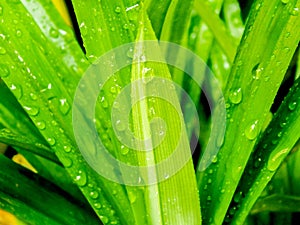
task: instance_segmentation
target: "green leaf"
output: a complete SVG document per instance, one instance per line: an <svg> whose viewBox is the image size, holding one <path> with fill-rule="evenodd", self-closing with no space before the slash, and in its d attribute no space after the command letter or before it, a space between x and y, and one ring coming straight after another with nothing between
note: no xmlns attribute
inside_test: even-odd
<svg viewBox="0 0 300 225"><path fill-rule="evenodd" d="M212 9L207 3L201 0L195 0L195 3L194 8L201 17L203 19L214 35L214 37L217 41L224 52L228 58L228 60L232 63L234 59L236 51L236 47L237 47L234 40L230 34L229 33L224 23Z"/></svg>
<svg viewBox="0 0 300 225"><path fill-rule="evenodd" d="M151 140L136 145L141 149L150 149L144 154L139 154L139 161L140 165L149 166L146 173L141 172L144 179L149 180L153 179L158 181L163 176L166 180L146 187L146 204L150 219L149 224L201 224L200 208L199 205L194 173L190 154L189 143L184 126L183 118L180 107L167 65L163 63L146 62L141 59L148 58L149 54L155 54L155 58L163 60L158 43L154 42L154 46L151 46L151 53L145 44L144 46L143 41L148 40L156 40L155 35L148 18L146 14L142 12L140 26L135 46L132 70L132 101L135 102L139 99L142 99L134 105L132 111L134 135L143 140ZM150 167L172 155L174 148L181 149L180 154L174 159L162 167ZM176 167L176 163L180 162L180 158L185 158L188 156L189 160L175 175L169 174L170 169ZM165 99L155 98L155 99L143 99L146 93L151 96L151 93L155 93L159 96L164 96ZM165 132L162 124L159 120L150 122L152 120L159 117L163 120L167 129ZM149 73L142 72L150 69L154 72L155 77L150 77ZM161 134L165 135L163 142L157 144L161 138ZM143 82L136 82L144 80ZM153 118L153 111L155 114Z"/></svg>
<svg viewBox="0 0 300 225"><path fill-rule="evenodd" d="M216 163L211 164L206 170L198 167L199 186L203 210L203 218L206 223L212 218L215 224L221 224L223 220L240 178L265 121L265 117L269 111L283 77L299 41L299 34L296 30L300 26L300 22L293 12L294 8L299 7L299 1L293 1L286 5L278 0L266 5L261 1L256 1L251 10L242 40L232 69L226 86L225 97L227 105L227 124L224 142L216 158ZM211 188L205 188L209 180L215 181L210 184ZM206 199L211 199L208 205Z"/></svg>
<svg viewBox="0 0 300 225"><path fill-rule="evenodd" d="M9 90L2 80L0 80L0 96L6 96L0 99L0 123L2 123L6 129L1 129L0 134L0 140L1 142L15 146L17 145L20 146L24 142L24 147L33 151L38 148L41 152L41 154L46 151L46 154L53 155L53 154L44 138L41 135L21 106L17 101L15 97L11 92L16 92L15 94L19 97L21 93L17 91L21 91L16 86L12 85ZM50 158L55 159L54 156Z"/></svg>
<svg viewBox="0 0 300 225"><path fill-rule="evenodd" d="M300 138L300 112L299 108L300 100L300 90L299 85L300 79L297 79L293 87L276 113L266 131L261 138L252 156L249 161L235 194L243 196L241 202L235 201L239 206L234 214L233 224L239 224L244 221L247 215L262 192L283 161L290 152L296 143Z"/></svg>
<svg viewBox="0 0 300 225"><path fill-rule="evenodd" d="M75 199L82 203L87 204L86 200L85 199L75 183L71 178L65 169L61 164L55 163L48 160L43 157L38 156L38 154L34 154L33 152L29 152L25 150L18 148L16 148L17 152L24 156L32 166L36 169L38 174L42 177L46 179L50 182L56 185L62 189L63 190L67 192Z"/></svg>
<svg viewBox="0 0 300 225"><path fill-rule="evenodd" d="M2 155L0 155L0 162L3 169L0 172L0 202L2 208L11 212L24 221L34 224L39 224L43 221L47 224L84 224L99 224L96 217L93 212L83 208L73 200L67 194L43 179L9 160Z"/></svg>
<svg viewBox="0 0 300 225"><path fill-rule="evenodd" d="M130 213L130 208L127 196L123 194L123 188L101 177L87 165L78 149L73 136L71 106L73 96L80 77L89 65L69 27L67 27L52 4L41 1L22 1L26 9L18 1L2 3L3 15L0 26L3 31L0 40L1 46L6 50L6 54L0 56L2 65L9 69L9 74L1 74L5 83L10 87L14 85L22 89L23 95L17 99L25 109L36 126L42 122L46 125L40 131L59 159L66 168L71 177L78 185L91 205L104 223L118 223L121 216L124 224L131 223L133 217ZM39 97L31 99L30 92ZM113 191L120 194L113 196L109 194ZM35 16L35 22L33 19L27 12ZM126 210L120 208L119 201ZM19 21L18 25L13 24L15 20Z"/></svg>
<svg viewBox="0 0 300 225"><path fill-rule="evenodd" d="M267 196L259 199L255 204L252 209L251 212L253 214L259 213L267 211L276 212L300 212L300 198L297 196L291 196L278 194L274 194L274 195Z"/></svg>

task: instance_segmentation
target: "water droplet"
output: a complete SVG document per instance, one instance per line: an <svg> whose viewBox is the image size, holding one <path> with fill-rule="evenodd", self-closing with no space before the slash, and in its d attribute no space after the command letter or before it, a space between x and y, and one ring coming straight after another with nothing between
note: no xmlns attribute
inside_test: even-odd
<svg viewBox="0 0 300 225"><path fill-rule="evenodd" d="M297 103L298 102L291 102L290 104L289 102L288 108L292 111L296 109Z"/></svg>
<svg viewBox="0 0 300 225"><path fill-rule="evenodd" d="M281 122L280 125L281 128L284 128L285 127L287 123L285 122Z"/></svg>
<svg viewBox="0 0 300 225"><path fill-rule="evenodd" d="M47 142L48 142L50 146L54 146L56 142L57 141L53 138L47 138Z"/></svg>
<svg viewBox="0 0 300 225"><path fill-rule="evenodd" d="M287 53L285 54L289 53L290 49L289 47L285 47L284 49L284 53ZM283 63L279 61L278 61L277 64L277 66L279 66Z"/></svg>
<svg viewBox="0 0 300 225"><path fill-rule="evenodd" d="M96 209L100 209L102 207L100 203L95 203L94 206Z"/></svg>
<svg viewBox="0 0 300 225"><path fill-rule="evenodd" d="M17 31L16 29L16 35L17 37L21 37L22 35L22 31L18 29Z"/></svg>
<svg viewBox="0 0 300 225"><path fill-rule="evenodd" d="M208 172L208 174L212 174L213 173L213 169L209 169Z"/></svg>
<svg viewBox="0 0 300 225"><path fill-rule="evenodd" d="M257 80L260 79L262 73L264 69L265 68L258 68L258 65L254 67L252 71L252 75L253 79Z"/></svg>
<svg viewBox="0 0 300 225"><path fill-rule="evenodd" d="M34 116L38 115L39 111L39 109L35 107L30 107L24 106L24 108L29 115Z"/></svg>
<svg viewBox="0 0 300 225"><path fill-rule="evenodd" d="M99 216L100 220L105 224L107 224L109 221L109 219L105 216Z"/></svg>
<svg viewBox="0 0 300 225"><path fill-rule="evenodd" d="M136 194L132 191L128 191L128 196L130 203L134 203L136 200Z"/></svg>
<svg viewBox="0 0 300 225"><path fill-rule="evenodd" d="M284 149L283 149L278 152L272 152L270 156L268 161L267 168L271 171L275 171L279 167L281 163L287 155L289 151L289 150L290 149L286 148Z"/></svg>
<svg viewBox="0 0 300 225"><path fill-rule="evenodd" d="M259 132L258 124L258 120L256 121L250 125L249 125L247 129L246 127L245 133L246 137L250 140L254 140L258 136Z"/></svg>
<svg viewBox="0 0 300 225"><path fill-rule="evenodd" d="M290 32L288 32L285 34L285 38L289 38L290 34Z"/></svg>
<svg viewBox="0 0 300 225"><path fill-rule="evenodd" d="M1 47L0 48L0 55L2 55L6 54L6 52L5 48Z"/></svg>
<svg viewBox="0 0 300 225"><path fill-rule="evenodd" d="M207 201L211 201L212 199L211 195L210 197L209 195L207 198Z"/></svg>
<svg viewBox="0 0 300 225"><path fill-rule="evenodd" d="M3 8L4 7L0 6L0 16L4 15L3 14Z"/></svg>
<svg viewBox="0 0 300 225"><path fill-rule="evenodd" d="M50 28L49 32L50 36L50 37L54 38L58 38L59 34L58 30L54 28Z"/></svg>
<svg viewBox="0 0 300 225"><path fill-rule="evenodd" d="M129 150L129 148L123 145L122 144L120 148L121 150L121 154L124 155L128 154Z"/></svg>
<svg viewBox="0 0 300 225"><path fill-rule="evenodd" d="M261 8L261 4L259 3L258 3L255 8L257 10L259 10Z"/></svg>
<svg viewBox="0 0 300 225"><path fill-rule="evenodd" d="M10 72L9 67L5 64L0 64L0 77L4 78L5 77L9 76Z"/></svg>
<svg viewBox="0 0 300 225"><path fill-rule="evenodd" d="M100 102L103 108L107 108L108 107L108 103L103 95L100 99Z"/></svg>
<svg viewBox="0 0 300 225"><path fill-rule="evenodd" d="M133 58L134 56L134 52L133 48L129 48L128 52L127 50L127 55L129 58Z"/></svg>
<svg viewBox="0 0 300 225"><path fill-rule="evenodd" d="M136 4L132 6L126 8L126 11L128 15L129 20L135 21L136 19L137 21L138 15L139 4Z"/></svg>
<svg viewBox="0 0 300 225"><path fill-rule="evenodd" d="M72 148L69 146L67 145L63 147L64 151L67 153L71 152Z"/></svg>
<svg viewBox="0 0 300 225"><path fill-rule="evenodd" d="M208 179L207 183L210 184L212 183L212 179Z"/></svg>
<svg viewBox="0 0 300 225"><path fill-rule="evenodd" d="M129 26L126 22L123 26L124 29L127 30L129 29Z"/></svg>
<svg viewBox="0 0 300 225"><path fill-rule="evenodd" d="M59 108L60 112L65 115L69 112L70 108L70 106L66 99L60 99L60 103Z"/></svg>
<svg viewBox="0 0 300 225"><path fill-rule="evenodd" d="M46 126L45 122L41 121L39 123L38 121L36 125L38 129L43 130L47 127Z"/></svg>
<svg viewBox="0 0 300 225"><path fill-rule="evenodd" d="M290 13L292 16L298 16L299 12L299 8L296 7L292 9Z"/></svg>
<svg viewBox="0 0 300 225"><path fill-rule="evenodd" d="M37 100L37 95L34 93L30 93L30 96L32 100Z"/></svg>
<svg viewBox="0 0 300 225"><path fill-rule="evenodd" d="M117 13L120 13L121 11L121 7L117 6L115 9L116 14Z"/></svg>
<svg viewBox="0 0 300 225"><path fill-rule="evenodd" d="M97 199L99 197L99 193L97 191L94 191L90 192L90 197L94 199Z"/></svg>
<svg viewBox="0 0 300 225"><path fill-rule="evenodd" d="M64 166L64 167L68 168L72 166L73 163L71 159L67 157L63 157L60 159L62 163Z"/></svg>
<svg viewBox="0 0 300 225"><path fill-rule="evenodd" d="M238 89L235 89L230 92L229 99L233 104L239 104L241 102L242 98L242 92L241 88L236 88Z"/></svg>
<svg viewBox="0 0 300 225"><path fill-rule="evenodd" d="M87 183L87 176L85 172L81 170L79 170L78 175L77 175L75 180L78 185L81 186L85 186Z"/></svg>
<svg viewBox="0 0 300 225"><path fill-rule="evenodd" d="M290 1L288 0L282 0L280 1L284 4L286 4Z"/></svg>
<svg viewBox="0 0 300 225"><path fill-rule="evenodd" d="M22 98L23 94L22 88L16 85L11 85L10 89L15 96L16 98L20 100Z"/></svg>
<svg viewBox="0 0 300 225"><path fill-rule="evenodd" d="M126 128L125 124L120 120L117 120L115 124L116 129L119 131L124 131Z"/></svg>
<svg viewBox="0 0 300 225"><path fill-rule="evenodd" d="M234 202L239 203L241 200L242 196L242 192L238 192L238 193L234 195Z"/></svg>
<svg viewBox="0 0 300 225"><path fill-rule="evenodd" d="M116 30L115 27L111 27L111 31L114 32Z"/></svg>
<svg viewBox="0 0 300 225"><path fill-rule="evenodd" d="M88 32L88 29L84 22L82 22L79 27L80 27L80 32L82 36L86 36Z"/></svg>
<svg viewBox="0 0 300 225"><path fill-rule="evenodd" d="M116 94L116 86L112 86L110 89L110 92L114 94L115 92Z"/></svg>
<svg viewBox="0 0 300 225"><path fill-rule="evenodd" d="M217 163L217 159L218 160L216 155L214 155L213 157L212 155L211 162L213 163Z"/></svg>

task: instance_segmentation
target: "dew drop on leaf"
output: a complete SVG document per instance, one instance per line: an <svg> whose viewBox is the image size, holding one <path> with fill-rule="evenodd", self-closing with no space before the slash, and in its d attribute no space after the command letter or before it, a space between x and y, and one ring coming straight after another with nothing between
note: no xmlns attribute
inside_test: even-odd
<svg viewBox="0 0 300 225"><path fill-rule="evenodd" d="M212 163L217 163L217 159L218 160L216 155L214 155L214 157L213 155L211 159Z"/></svg>
<svg viewBox="0 0 300 225"><path fill-rule="evenodd" d="M291 102L290 104L289 102L288 108L292 111L294 111L296 109L297 103L298 102Z"/></svg>
<svg viewBox="0 0 300 225"><path fill-rule="evenodd" d="M99 197L99 193L96 191L91 191L90 193L90 197L93 199L97 199Z"/></svg>
<svg viewBox="0 0 300 225"><path fill-rule="evenodd" d="M102 207L100 203L95 203L94 206L96 209L100 209Z"/></svg>
<svg viewBox="0 0 300 225"><path fill-rule="evenodd" d="M16 35L18 38L22 37L22 31L18 29L17 31L16 29Z"/></svg>
<svg viewBox="0 0 300 225"><path fill-rule="evenodd" d="M136 194L132 191L128 191L128 196L130 203L134 203L136 200Z"/></svg>
<svg viewBox="0 0 300 225"><path fill-rule="evenodd" d="M239 203L241 200L242 196L242 192L239 192L235 194L234 197L234 202Z"/></svg>
<svg viewBox="0 0 300 225"><path fill-rule="evenodd" d="M0 55L2 55L6 54L6 52L5 48L1 47L0 48Z"/></svg>
<svg viewBox="0 0 300 225"><path fill-rule="evenodd" d="M100 220L105 224L107 224L109 221L109 219L105 216L99 216Z"/></svg>
<svg viewBox="0 0 300 225"><path fill-rule="evenodd" d="M290 1L288 0L282 0L280 1L284 4L286 4Z"/></svg>
<svg viewBox="0 0 300 225"><path fill-rule="evenodd" d="M87 177L86 173L82 170L79 170L78 175L77 175L75 180L78 185L81 186L85 186L87 183Z"/></svg>
<svg viewBox="0 0 300 225"><path fill-rule="evenodd" d="M47 142L48 142L50 146L54 146L56 144L56 140L53 138L47 138Z"/></svg>
<svg viewBox="0 0 300 225"><path fill-rule="evenodd" d="M123 121L121 120L117 120L115 124L117 130L119 131L123 131L127 128L126 127Z"/></svg>
<svg viewBox="0 0 300 225"><path fill-rule="evenodd" d="M72 161L69 157L63 157L60 159L62 163L64 166L64 167L68 168L72 166L73 162Z"/></svg>
<svg viewBox="0 0 300 225"><path fill-rule="evenodd" d="M241 88L237 88L237 89L232 90L229 95L229 100L234 104L239 104L242 100L242 92Z"/></svg>
<svg viewBox="0 0 300 225"><path fill-rule="evenodd" d="M257 80L260 79L262 73L264 69L265 68L258 68L258 65L254 67L252 71L252 75L253 79Z"/></svg>
<svg viewBox="0 0 300 225"><path fill-rule="evenodd" d="M37 100L37 95L34 93L30 93L30 96L32 100Z"/></svg>
<svg viewBox="0 0 300 225"><path fill-rule="evenodd" d="M39 113L39 109L35 107L32 107L24 106L24 108L29 115L33 116L37 116Z"/></svg>
<svg viewBox="0 0 300 225"><path fill-rule="evenodd" d="M4 15L3 14L3 8L4 7L0 6L0 16Z"/></svg>
<svg viewBox="0 0 300 225"><path fill-rule="evenodd" d="M120 148L121 150L121 154L123 155L127 155L129 151L129 148L123 145L122 144Z"/></svg>
<svg viewBox="0 0 300 225"><path fill-rule="evenodd" d="M8 66L5 64L0 64L0 77L4 78L10 75L10 71Z"/></svg>
<svg viewBox="0 0 300 225"><path fill-rule="evenodd" d="M20 100L22 98L23 94L22 88L16 85L11 85L10 89L17 99Z"/></svg>
<svg viewBox="0 0 300 225"><path fill-rule="evenodd" d="M259 10L261 7L261 3L258 3L255 8L257 10Z"/></svg>
<svg viewBox="0 0 300 225"><path fill-rule="evenodd" d="M59 109L62 114L65 115L69 112L70 108L70 106L66 99L60 99L60 102Z"/></svg>
<svg viewBox="0 0 300 225"><path fill-rule="evenodd" d="M80 32L82 36L86 36L88 32L88 29L84 22L82 22L79 27L80 27Z"/></svg>
<svg viewBox="0 0 300 225"><path fill-rule="evenodd" d="M108 103L103 95L100 99L101 106L104 108L107 108L108 107Z"/></svg>
<svg viewBox="0 0 300 225"><path fill-rule="evenodd" d="M110 88L110 92L114 94L115 92L116 94L116 88L117 87L113 86Z"/></svg>
<svg viewBox="0 0 300 225"><path fill-rule="evenodd" d="M250 125L245 129L245 133L246 137L250 140L255 140L253 139L257 138L258 134L259 134L258 121L256 121Z"/></svg>
<svg viewBox="0 0 300 225"><path fill-rule="evenodd" d="M129 48L128 52L127 50L127 55L129 58L133 58L134 56L134 52L133 48Z"/></svg>
<svg viewBox="0 0 300 225"><path fill-rule="evenodd" d="M121 7L117 6L115 9L116 14L117 13L120 13L121 11Z"/></svg>
<svg viewBox="0 0 300 225"><path fill-rule="evenodd" d="M124 29L127 30L129 29L129 26L126 22L123 26Z"/></svg>
<svg viewBox="0 0 300 225"><path fill-rule="evenodd" d="M288 150L290 149L287 148L283 149L278 152L272 152L269 158L267 166L268 170L273 171L277 170L277 169L280 165L283 160L286 156L288 152Z"/></svg>
<svg viewBox="0 0 300 225"><path fill-rule="evenodd" d="M54 28L50 28L49 32L50 36L50 37L54 38L58 38L59 34L58 30Z"/></svg>
<svg viewBox="0 0 300 225"><path fill-rule="evenodd" d="M36 123L37 128L41 130L43 130L47 127L46 126L45 122L41 121L40 121Z"/></svg>
<svg viewBox="0 0 300 225"><path fill-rule="evenodd" d="M292 9L290 13L292 16L298 16L299 14L299 8L296 7Z"/></svg>
<svg viewBox="0 0 300 225"><path fill-rule="evenodd" d="M70 146L66 145L63 147L63 148L66 153L70 153L72 149Z"/></svg>

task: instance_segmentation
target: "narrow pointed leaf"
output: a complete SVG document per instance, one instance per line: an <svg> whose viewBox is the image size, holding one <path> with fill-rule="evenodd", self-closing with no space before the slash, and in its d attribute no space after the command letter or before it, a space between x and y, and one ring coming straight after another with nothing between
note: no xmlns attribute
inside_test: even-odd
<svg viewBox="0 0 300 225"><path fill-rule="evenodd" d="M172 155L174 147L180 149L180 153L178 157L185 157L190 154L189 143L184 126L183 118L180 107L167 65L163 63L145 62L141 58L147 58L147 54L151 54L148 48L143 45L143 40L156 40L155 35L146 14L141 14L141 21L135 47L135 55L133 60L132 73L132 100L143 99L144 94L157 93L168 98L172 102L165 102L166 100L157 98L150 100L142 100L136 103L132 110L133 124L135 135L143 140L150 140L150 142L146 141L142 144L141 149L147 149L152 150L139 157L140 163L148 167L148 173L142 175L145 180L159 180L163 175L166 180L146 187L146 204L150 219L150 224L201 224L200 210L199 205L197 191L195 187L195 180L191 158L187 162L176 174L169 174L168 170L181 160L177 158L162 167L150 167ZM162 60L158 41L150 50L157 58ZM155 118L159 117L164 120L167 129L163 129L160 121L149 123L153 118L153 112L155 112ZM151 69L156 76L151 77L144 71ZM157 145L157 141L161 139L161 135L165 136L163 142ZM143 80L144 78L145 82L135 82ZM147 82L147 78L152 80Z"/></svg>
<svg viewBox="0 0 300 225"><path fill-rule="evenodd" d="M229 107L227 110L227 124L225 137L220 150L216 157L217 163L213 164L205 170L198 168L200 195L205 199L212 199L203 212L206 221L208 222L210 218L214 218L214 224L222 224L224 218L228 207L251 152L260 133L266 116L270 109L280 84L288 67L289 61L292 57L300 39L297 29L300 26L298 18L292 13L293 9L299 7L300 2L295 0L288 5L282 4L282 1L273 1L270 6L265 4L261 1L256 1L253 5L237 55L227 83L225 97ZM214 180L213 186L206 189L200 183L206 183L209 179ZM239 126L229 121L239 121ZM263 43L268 43L267 49ZM270 14L275 16L265 16ZM261 101L262 97L265 101Z"/></svg>

